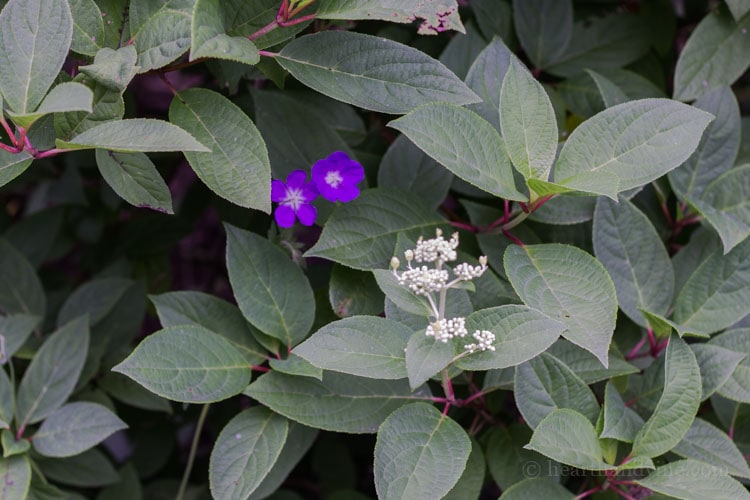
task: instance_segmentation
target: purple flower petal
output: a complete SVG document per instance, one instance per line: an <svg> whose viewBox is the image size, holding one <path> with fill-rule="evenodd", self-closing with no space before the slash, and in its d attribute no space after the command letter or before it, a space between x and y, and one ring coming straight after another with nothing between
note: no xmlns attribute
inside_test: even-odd
<svg viewBox="0 0 750 500"><path fill-rule="evenodd" d="M302 188L302 194L306 202L309 203L313 201L318 197L319 193L314 184L311 182L305 184Z"/></svg>
<svg viewBox="0 0 750 500"><path fill-rule="evenodd" d="M271 187L271 202L281 202L286 198L286 194L287 190L285 185L282 181L278 180L272 180Z"/></svg>
<svg viewBox="0 0 750 500"><path fill-rule="evenodd" d="M299 188L305 183L307 176L306 172L298 169L291 172L287 177L286 182L287 186L294 188Z"/></svg>
<svg viewBox="0 0 750 500"><path fill-rule="evenodd" d="M336 151L326 158L319 160L312 166L311 173L312 179L321 195L326 199L333 202L338 201L351 201L359 195L359 190L355 185L364 179L364 170L361 164L352 159L344 152Z"/></svg>
<svg viewBox="0 0 750 500"><path fill-rule="evenodd" d="M284 205L279 205L276 209L274 215L275 219L277 223L280 227L289 228L293 226L295 221L295 214L292 208L288 206Z"/></svg>
<svg viewBox="0 0 750 500"><path fill-rule="evenodd" d="M350 185L338 190L338 201L344 202L348 202L352 201L358 197L360 193L358 186Z"/></svg>
<svg viewBox="0 0 750 500"><path fill-rule="evenodd" d="M312 226L314 223L317 216L317 210L313 205L309 204L305 204L300 206L297 212L297 216L302 224L305 226Z"/></svg>

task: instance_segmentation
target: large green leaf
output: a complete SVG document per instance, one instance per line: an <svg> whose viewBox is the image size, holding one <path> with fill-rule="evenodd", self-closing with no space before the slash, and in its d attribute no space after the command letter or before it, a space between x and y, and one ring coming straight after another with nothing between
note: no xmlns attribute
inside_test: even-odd
<svg viewBox="0 0 750 500"><path fill-rule="evenodd" d="M134 10L131 6L131 29L133 44L137 50L139 71L144 72L162 67L177 59L189 49L191 40L191 29L192 11L165 9L160 11L151 17L136 31L133 27L132 14ZM193 1L184 2L192 7ZM172 1L164 4L169 5Z"/></svg>
<svg viewBox="0 0 750 500"><path fill-rule="evenodd" d="M626 315L642 327L649 326L640 309L645 309L658 314L665 314L671 306L674 292L674 273L670 259L664 244L648 218L632 202L621 198L618 203L604 198L599 198L595 209L593 229L593 244L595 255L602 263L612 278L615 285L619 306Z"/></svg>
<svg viewBox="0 0 750 500"><path fill-rule="evenodd" d="M0 480L4 486L0 494L0 499L5 500L19 500L26 499L29 491L32 473L30 462L28 457L23 455L6 458L0 458Z"/></svg>
<svg viewBox="0 0 750 500"><path fill-rule="evenodd" d="M108 409L98 404L86 402L75 402L64 405L48 416L33 436L32 441L35 450L46 457L67 457L79 454L98 444L116 431L127 428L127 425Z"/></svg>
<svg viewBox="0 0 750 500"><path fill-rule="evenodd" d="M506 428L494 427L488 433L486 442L487 466L492 477L500 488L505 490L528 477L544 477L554 481L559 478L561 470L560 464L534 451L525 448L532 436L532 430L523 423L513 423Z"/></svg>
<svg viewBox="0 0 750 500"><path fill-rule="evenodd" d="M134 206L150 208L167 213L173 214L171 194L168 187L150 159L144 153L119 153L102 149L96 149L96 156L97 166L101 175L113 190L123 199Z"/></svg>
<svg viewBox="0 0 750 500"><path fill-rule="evenodd" d="M0 238L0 309L7 314L19 313L44 317L46 306L46 297L41 283L34 268L29 261L4 239Z"/></svg>
<svg viewBox="0 0 750 500"><path fill-rule="evenodd" d="M55 458L35 457L34 462L41 470L45 477L61 484L80 487L98 487L118 483L119 476L106 454L94 447L85 452L62 460Z"/></svg>
<svg viewBox="0 0 750 500"><path fill-rule="evenodd" d="M28 128L38 120L48 114L70 112L83 112L90 113L93 109L93 93L88 87L80 83L74 82L66 82L55 86L49 92L35 111L31 113L22 114L8 113L14 123L24 128Z"/></svg>
<svg viewBox="0 0 750 500"><path fill-rule="evenodd" d="M471 449L471 443L465 431L455 422L430 405L423 403L414 403L402 407L392 413L379 428L375 448L374 475L378 498L384 499L423 498L441 498L452 489L464 471Z"/></svg>
<svg viewBox="0 0 750 500"><path fill-rule="evenodd" d="M740 145L741 133L740 110L736 97L729 87L719 87L705 93L693 103L693 106L715 115L716 119L709 125L704 133L696 150L681 167L671 171L668 175L669 181L673 189L681 199L699 199L706 187L715 179L733 166Z"/></svg>
<svg viewBox="0 0 750 500"><path fill-rule="evenodd" d="M640 370L626 361L620 352L614 348L609 351L608 367L604 368L598 359L588 351L581 348L561 338L549 348L547 352L566 364L572 370L587 384L591 384L614 377L636 373Z"/></svg>
<svg viewBox="0 0 750 500"><path fill-rule="evenodd" d="M13 314L5 316L0 315L0 331L4 339L4 344L3 355L0 359L5 361L13 356L24 344L34 330L38 327L41 322L42 318L38 316L23 314Z"/></svg>
<svg viewBox="0 0 750 500"><path fill-rule="evenodd" d="M471 450L464 470L461 476L447 495L444 496L442 500L463 500L468 497L479 497L483 488L486 468L486 462L481 446L476 440L471 439Z"/></svg>
<svg viewBox="0 0 750 500"><path fill-rule="evenodd" d="M513 5L513 20L519 40L530 60L538 68L545 68L554 63L565 53L572 36L573 28L573 6L571 0L514 0Z"/></svg>
<svg viewBox="0 0 750 500"><path fill-rule="evenodd" d="M444 103L437 103L421 106L388 125L402 132L421 149L460 178L481 189L499 197L521 201L529 198L516 190L511 166L500 135L490 124L475 113L462 107Z"/></svg>
<svg viewBox="0 0 750 500"><path fill-rule="evenodd" d="M389 189L371 189L362 192L358 199L337 208L329 218L317 243L305 253L305 257L322 257L356 269L387 268L393 254L399 233L415 241L421 235L431 236L439 225L443 222L433 210L418 198L408 193Z"/></svg>
<svg viewBox="0 0 750 500"><path fill-rule="evenodd" d="M558 133L554 110L546 91L517 59L513 58L503 81L500 97L500 123L507 152L514 166L526 179L533 178L547 180L557 152Z"/></svg>
<svg viewBox="0 0 750 500"><path fill-rule="evenodd" d="M292 351L319 368L363 377L379 379L401 379L406 377L405 350L413 331L400 323L383 318L368 316L355 316L327 324Z"/></svg>
<svg viewBox="0 0 750 500"><path fill-rule="evenodd" d="M97 51L93 64L79 67L79 70L84 74L92 78L109 89L114 90L119 92L123 92L137 72L137 54L135 49L132 45L128 45L115 50L106 47Z"/></svg>
<svg viewBox="0 0 750 500"><path fill-rule="evenodd" d="M514 289L527 305L566 325L568 329L562 336L592 353L607 367L609 346L614 329L617 309L617 298L614 284L604 267L589 254L576 247L559 244L541 244L543 245L510 246L506 249L504 260L505 271Z"/></svg>
<svg viewBox="0 0 750 500"><path fill-rule="evenodd" d="M88 351L89 341L89 325L87 317L83 316L71 321L53 333L44 343L34 356L22 379L18 388L16 404L16 421L19 426L25 426L42 420L51 414L65 402L74 389L83 368Z"/></svg>
<svg viewBox="0 0 750 500"><path fill-rule="evenodd" d="M14 388L6 372L3 368L0 372L0 428L5 429L10 429L10 424L13 418L15 408L14 393Z"/></svg>
<svg viewBox="0 0 750 500"><path fill-rule="evenodd" d="M533 429L549 414L558 408L567 408L574 409L587 417L593 424L599 415L599 405L591 389L568 367L552 355L542 353L541 355L517 367L515 371L514 386L514 396L518 408L528 425Z"/></svg>
<svg viewBox="0 0 750 500"><path fill-rule="evenodd" d="M543 419L535 429L531 440L526 448L536 451L559 462L586 470L612 470L616 468L604 462L602 449L594 427L587 417L576 411L569 409L556 409Z"/></svg>
<svg viewBox="0 0 750 500"><path fill-rule="evenodd" d="M701 401L701 384L699 367L689 346L681 338L672 335L665 353L665 379L663 392L653 413L635 437L632 452L633 456L655 457L669 451L681 440L692 424Z"/></svg>
<svg viewBox="0 0 750 500"><path fill-rule="evenodd" d="M182 325L163 329L145 338L126 359L112 369L129 377L150 391L170 400L192 403L205 403L223 400L240 393L249 384L251 373L250 366L242 355L231 343L220 336L202 327L194 325Z"/></svg>
<svg viewBox="0 0 750 500"><path fill-rule="evenodd" d="M392 114L405 113L419 105L434 101L442 101L458 104L477 102L479 98L442 64L418 50L384 38L346 31L326 31L298 38L287 45L275 59L301 82L326 95L363 108Z"/></svg>
<svg viewBox="0 0 750 500"><path fill-rule="evenodd" d="M655 492L684 500L704 500L708 498L715 500L737 500L750 499L750 494L746 488L736 480L730 477L723 471L711 465L692 460L679 460L658 468L644 479L635 480L637 483Z"/></svg>
<svg viewBox="0 0 750 500"><path fill-rule="evenodd" d="M354 433L374 433L385 419L396 409L412 401L429 400L431 395L426 387L413 393L406 380L377 380L333 372L324 372L322 382L310 377L299 377L273 372L263 375L250 385L244 393L288 418L309 426L337 432Z"/></svg>
<svg viewBox="0 0 750 500"><path fill-rule="evenodd" d="M486 330L495 334L494 351L477 352L459 360L455 365L465 370L483 370L505 368L518 365L531 359L548 349L556 341L566 328L565 324L549 317L534 309L521 305L506 305L497 307L479 310L466 317L466 330L471 333L477 330Z"/></svg>
<svg viewBox="0 0 750 500"><path fill-rule="evenodd" d="M747 357L749 349L735 348L735 346L721 346L720 341L731 338L732 332L727 332L713 338L709 343L700 343L692 344L691 347L698 363L700 369L702 386L702 393L701 400L704 401L720 388L725 385L743 360Z"/></svg>
<svg viewBox="0 0 750 500"><path fill-rule="evenodd" d="M667 99L642 99L614 106L599 113L576 128L564 145L555 166L555 182L569 188L606 195L614 199L614 193L638 187L654 180L682 164L695 150L705 129L713 118L710 113ZM620 182L617 186L596 185L596 179L600 176L612 177Z"/></svg>
<svg viewBox="0 0 750 500"><path fill-rule="evenodd" d="M434 337L425 335L423 330L419 330L410 337L405 350L406 366L410 387L416 389L449 365L456 355L456 348L452 343L436 341Z"/></svg>
<svg viewBox="0 0 750 500"><path fill-rule="evenodd" d="M454 30L464 33L464 28L460 19L456 0L329 0L320 4L315 17L322 19L353 20L361 19L366 20L377 19L391 22L404 23L420 22L418 33L424 35L436 34L448 30Z"/></svg>
<svg viewBox="0 0 750 500"><path fill-rule="evenodd" d="M238 307L218 297L197 291L176 291L157 295L150 296L163 327L176 326L186 324L192 324L201 326L226 338L242 353L249 363L260 364L266 357L266 352L254 338L255 333L242 315Z"/></svg>
<svg viewBox="0 0 750 500"><path fill-rule="evenodd" d="M204 57L231 60L252 65L258 63L260 59L257 48L247 37L231 36L226 33L227 29L224 23L225 13L221 0L197 0L193 11L191 31L191 46L190 61Z"/></svg>
<svg viewBox="0 0 750 500"><path fill-rule="evenodd" d="M692 204L696 207L710 225L717 231L722 241L725 253L727 253L747 238L750 234L750 163L732 169L719 176L705 188L701 200L692 200Z"/></svg>
<svg viewBox="0 0 750 500"><path fill-rule="evenodd" d="M750 240L746 240L724 256L721 249L712 252L695 270L682 288L675 302L674 321L686 329L700 333L711 334L730 326L747 315L747 305L750 301Z"/></svg>
<svg viewBox="0 0 750 500"><path fill-rule="evenodd" d="M0 66L3 70L0 74L0 92L8 106L17 114L26 114L35 110L58 75L67 56L73 33L73 21L68 0L10 0L0 14Z"/></svg>
<svg viewBox="0 0 750 500"><path fill-rule="evenodd" d="M747 14L750 10L750 4L749 4L742 0L727 0L726 3L734 18L738 21Z"/></svg>
<svg viewBox="0 0 750 500"><path fill-rule="evenodd" d="M616 439L620 441L629 442L633 442L639 429L643 426L644 421L635 411L626 405L613 383L610 381L606 383L603 410L603 427L600 433L599 437L604 438Z"/></svg>
<svg viewBox="0 0 750 500"><path fill-rule="evenodd" d="M476 58L466 77L466 83L483 101L469 105L468 108L476 112L500 131L499 113L501 85L511 61L515 57L501 39L496 37L490 43ZM493 11L495 6L493 1Z"/></svg>
<svg viewBox="0 0 750 500"><path fill-rule="evenodd" d="M102 279L95 279L85 283L76 289L66 300L58 312L57 321L57 327L62 326L77 317L85 314L89 315L89 325L94 326L104 319L113 309L126 292L133 284L132 280L120 278L106 278Z"/></svg>
<svg viewBox="0 0 750 500"><path fill-rule="evenodd" d="M14 179L26 170L31 164L34 158L27 152L23 152L16 154L11 153L4 150L0 150L0 188Z"/></svg>
<svg viewBox="0 0 750 500"><path fill-rule="evenodd" d="M592 70L587 70L587 72L595 82L605 106L606 107L611 107L631 100L624 91L613 82L602 75Z"/></svg>
<svg viewBox="0 0 750 500"><path fill-rule="evenodd" d="M255 208L270 214L270 195L271 173L267 149L258 129L244 112L221 94L205 89L193 89L176 94L169 111L170 120L184 129L210 148L210 152L187 152L186 156L193 169L208 187L224 198L243 207Z"/></svg>
<svg viewBox="0 0 750 500"><path fill-rule="evenodd" d="M86 81L88 86L92 89L94 95L92 112L72 112L55 114L53 118L54 128L57 139L68 140L100 124L121 119L124 114L124 100L119 90L113 90L82 73L76 76L76 81ZM54 136L50 140L50 148L54 143Z"/></svg>
<svg viewBox="0 0 750 500"><path fill-rule="evenodd" d="M683 438L673 449L674 453L683 457L707 463L717 467L729 474L745 478L750 478L750 469L745 458L730 437L718 428L704 420L697 417Z"/></svg>
<svg viewBox="0 0 750 500"><path fill-rule="evenodd" d="M67 141L56 140L57 147L67 149L88 149L99 148L123 152L149 152L182 151L209 152L208 148L200 143L191 135L179 127L168 122L159 120L140 118L129 119L106 122L90 128L78 135Z"/></svg>
<svg viewBox="0 0 750 500"><path fill-rule="evenodd" d="M740 328L727 331L712 338L706 347L715 347L723 348L730 351L737 356L745 354L745 358L736 367L718 388L717 392L722 396L738 402L746 403L750 403L750 359L746 356L750 355L750 329L746 328ZM727 363L730 367L733 364Z"/></svg>
<svg viewBox="0 0 750 500"><path fill-rule="evenodd" d="M716 87L730 85L745 72L750 64L750 37L745 36L750 26L750 16L746 16L737 22L732 17L728 10L722 7L705 16L690 36L677 61L674 79L674 98L685 101L691 100L701 96L706 90Z"/></svg>
<svg viewBox="0 0 750 500"><path fill-rule="evenodd" d="M282 341L290 348L298 343L307 336L313 323L315 314L315 303L311 286L301 269L296 265L282 249L256 234L226 225L227 237L227 267L231 284L240 309L249 322L264 333Z"/></svg>
<svg viewBox="0 0 750 500"><path fill-rule="evenodd" d="M72 42L70 48L73 51L86 56L94 56L103 47L106 42L106 38L102 13L97 4L92 0L69 0L70 7L73 21L73 27Z"/></svg>
<svg viewBox="0 0 750 500"><path fill-rule="evenodd" d="M545 478L531 477L515 484L504 491L500 498L502 500L536 500L540 499L551 500L575 500L575 495L567 490L565 487L550 479Z"/></svg>
<svg viewBox="0 0 750 500"><path fill-rule="evenodd" d="M210 489L214 498L221 499L247 498L262 482L278 460L287 439L289 424L287 420L263 407L254 407L239 413L227 423L217 438L211 453L209 468Z"/></svg>

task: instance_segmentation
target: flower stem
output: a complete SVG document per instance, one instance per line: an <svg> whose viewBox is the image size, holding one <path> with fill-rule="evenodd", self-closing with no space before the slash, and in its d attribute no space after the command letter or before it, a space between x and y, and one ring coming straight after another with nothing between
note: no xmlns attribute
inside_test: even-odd
<svg viewBox="0 0 750 500"><path fill-rule="evenodd" d="M197 422L186 466L176 498L176 500L182 500L186 491L190 474L194 463L202 429L210 406L210 404L205 404L202 409Z"/></svg>

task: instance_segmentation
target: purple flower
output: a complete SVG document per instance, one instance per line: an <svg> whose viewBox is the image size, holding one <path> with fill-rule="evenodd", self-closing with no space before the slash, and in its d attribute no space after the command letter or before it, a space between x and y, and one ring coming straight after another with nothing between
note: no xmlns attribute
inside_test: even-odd
<svg viewBox="0 0 750 500"><path fill-rule="evenodd" d="M286 184L279 180L273 180L271 186L271 201L279 203L273 216L280 227L288 228L294 226L296 216L304 226L311 226L315 221L317 214L316 208L311 203L319 194L312 182L306 182L307 174L301 170L294 170L287 176Z"/></svg>
<svg viewBox="0 0 750 500"><path fill-rule="evenodd" d="M358 197L360 192L356 185L364 179L364 169L360 163L352 159L344 151L336 151L324 159L318 160L312 167L312 179L320 194L326 199L333 202L337 201L348 202Z"/></svg>

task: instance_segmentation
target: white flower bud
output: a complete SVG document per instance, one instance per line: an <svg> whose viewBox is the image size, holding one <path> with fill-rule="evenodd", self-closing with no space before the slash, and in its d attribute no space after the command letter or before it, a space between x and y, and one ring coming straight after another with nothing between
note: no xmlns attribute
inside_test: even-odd
<svg viewBox="0 0 750 500"><path fill-rule="evenodd" d="M394 256L394 257L391 258L390 263L390 268L395 271L396 270L399 268L400 264L400 262L398 258Z"/></svg>

